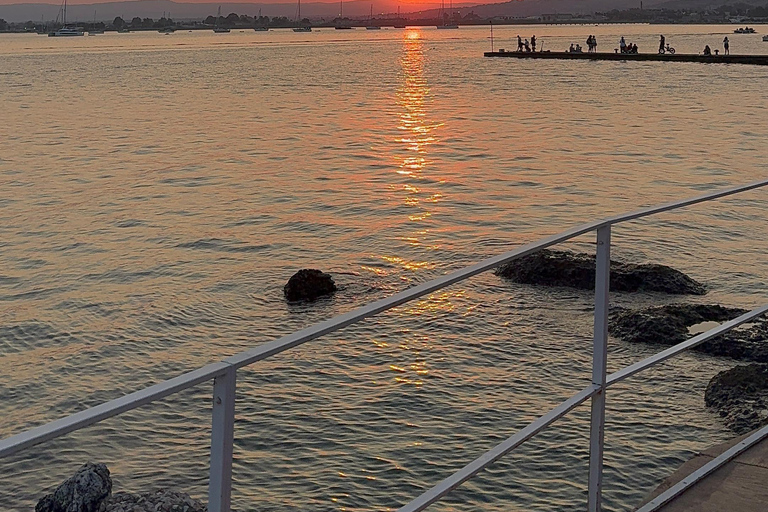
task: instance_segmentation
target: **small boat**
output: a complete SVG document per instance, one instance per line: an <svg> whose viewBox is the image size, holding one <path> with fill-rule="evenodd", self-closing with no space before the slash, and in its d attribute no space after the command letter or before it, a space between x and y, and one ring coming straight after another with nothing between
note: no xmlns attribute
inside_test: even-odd
<svg viewBox="0 0 768 512"><path fill-rule="evenodd" d="M762 41L764 42L768 42L768 35L764 35L763 37L762 35Z"/></svg>
<svg viewBox="0 0 768 512"><path fill-rule="evenodd" d="M452 5L452 0L450 3L449 14L445 12L445 4L444 0L443 1L439 13L439 17L443 20L443 24L435 26L438 29L459 29L458 25L451 22L453 16Z"/></svg>
<svg viewBox="0 0 768 512"><path fill-rule="evenodd" d="M65 26L55 31L49 32L48 35L50 37L60 37L79 36L83 36L84 34L83 30L79 27L69 26Z"/></svg>
<svg viewBox="0 0 768 512"><path fill-rule="evenodd" d="M302 33L307 32L312 32L311 26L301 26L301 20L300 4L300 0L298 0L297 7L296 24L300 26L293 28L294 32Z"/></svg>
<svg viewBox="0 0 768 512"><path fill-rule="evenodd" d="M217 16L213 30L216 33L230 33L230 29L226 27L219 26L219 21L221 18L221 6L219 6Z"/></svg>
<svg viewBox="0 0 768 512"><path fill-rule="evenodd" d="M366 30L379 30L382 28L381 27L377 25L373 25L373 4L371 4L371 11L368 23L367 27L366 25Z"/></svg>
<svg viewBox="0 0 768 512"><path fill-rule="evenodd" d="M172 27L166 27L158 30L159 33L168 34L174 33L176 29Z"/></svg>
<svg viewBox="0 0 768 512"><path fill-rule="evenodd" d="M752 34L756 33L755 28L745 27L743 28L739 28L735 30L734 31L735 34Z"/></svg>
<svg viewBox="0 0 768 512"><path fill-rule="evenodd" d="M96 25L96 11L94 11L94 19L93 23L92 28L88 30L88 36L92 36L100 34L104 34L105 32L103 28L97 28Z"/></svg>
<svg viewBox="0 0 768 512"><path fill-rule="evenodd" d="M343 17L343 0L340 0L340 12L339 16L335 21L335 30L348 30L352 29L351 21Z"/></svg>
<svg viewBox="0 0 768 512"><path fill-rule="evenodd" d="M75 26L67 26L66 22L67 8L67 0L63 0L61 11L62 15L62 24L63 26L59 29L48 33L48 37L59 37L82 36L84 35L82 28ZM58 16L57 19L58 22Z"/></svg>
<svg viewBox="0 0 768 512"><path fill-rule="evenodd" d="M256 26L258 27L254 27L254 31L268 31L269 29L268 27L260 26Z"/></svg>

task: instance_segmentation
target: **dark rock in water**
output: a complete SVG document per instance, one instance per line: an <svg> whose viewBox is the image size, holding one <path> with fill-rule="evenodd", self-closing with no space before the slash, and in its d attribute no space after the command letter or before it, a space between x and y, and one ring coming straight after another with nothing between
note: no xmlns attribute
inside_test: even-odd
<svg viewBox="0 0 768 512"><path fill-rule="evenodd" d="M332 278L329 274L316 269L302 269L292 276L284 287L284 292L286 299L290 301L309 300L314 300L321 296L330 294L338 290Z"/></svg>
<svg viewBox="0 0 768 512"><path fill-rule="evenodd" d="M141 494L133 494L122 492L117 493L104 502L98 512L207 512L207 507L197 500L193 499L187 494L169 490L157 490L157 491Z"/></svg>
<svg viewBox="0 0 768 512"><path fill-rule="evenodd" d="M98 512L100 505L111 494L112 484L109 471L105 464L85 463L75 474L60 485L54 492L43 497L35 507L35 512Z"/></svg>
<svg viewBox="0 0 768 512"><path fill-rule="evenodd" d="M636 342L657 343L667 345L674 345L690 338L689 327L704 322L714 321L720 323L733 319L747 312L747 310L716 305L674 304L638 310L622 311L611 315L609 326L610 334L625 341ZM758 318L729 332L716 337L694 348L696 350L717 356L725 356L740 360L760 362L768 362L768 319Z"/></svg>
<svg viewBox="0 0 768 512"><path fill-rule="evenodd" d="M596 256L565 251L557 251L544 249L532 254L512 261L497 268L495 274L512 280L519 283L549 286L562 286L586 289L594 289ZM681 272L670 267L657 264L644 264L640 265L611 261L610 289L614 291L629 292L639 291L702 295L707 292L704 286Z"/></svg>
<svg viewBox="0 0 768 512"><path fill-rule="evenodd" d="M705 402L707 406L715 408L723 418L728 427L739 434L747 433L768 423L768 364L752 364L740 366L719 373L709 381L705 394Z"/></svg>

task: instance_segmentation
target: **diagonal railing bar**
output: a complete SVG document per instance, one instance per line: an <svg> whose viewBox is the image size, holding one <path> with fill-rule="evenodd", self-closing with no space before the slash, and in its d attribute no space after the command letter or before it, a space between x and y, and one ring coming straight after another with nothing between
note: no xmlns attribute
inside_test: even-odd
<svg viewBox="0 0 768 512"><path fill-rule="evenodd" d="M728 321L665 350L622 369L611 374L607 378L606 385L609 386L627 378L643 370L666 360L685 350L701 344L719 335L723 334L768 312L768 304L767 304L746 313L732 320Z"/></svg>
<svg viewBox="0 0 768 512"><path fill-rule="evenodd" d="M211 380L217 375L226 371L230 366L225 363L217 362L171 379L71 415L66 417L12 436L0 441L0 458L6 457L26 448L63 435L128 411L196 385Z"/></svg>
<svg viewBox="0 0 768 512"><path fill-rule="evenodd" d="M400 508L397 512L420 512L474 476L482 470L508 453L512 450L543 430L555 421L563 416L598 392L601 387L594 385L590 385L552 409L522 429L436 485L406 505Z"/></svg>
<svg viewBox="0 0 768 512"><path fill-rule="evenodd" d="M594 347L592 364L599 363L599 374L593 374L593 385L575 395L401 509L401 512L421 510L441 497L587 399L593 397L590 476L590 511L600 512L600 490L602 474L602 435L604 408L604 391L610 385L669 358L684 350L725 332L768 311L768 306L762 307L617 372L605 378L604 361L598 361L604 351L605 325L608 297L610 242L610 229L612 225L766 186L768 179L705 194L685 200L667 203L579 225L461 269L267 343L228 358L58 420L0 440L0 459L42 442L53 439L141 406L214 378L214 401L212 415L211 472L209 480L209 509L213 512L228 512L230 507L232 441L234 418L235 382L237 369L244 367L418 298L514 260L592 231L598 231L598 249Z"/></svg>

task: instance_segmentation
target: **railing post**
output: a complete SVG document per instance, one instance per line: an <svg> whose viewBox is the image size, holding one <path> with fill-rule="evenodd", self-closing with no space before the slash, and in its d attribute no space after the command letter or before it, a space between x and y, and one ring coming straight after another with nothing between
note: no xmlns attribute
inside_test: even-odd
<svg viewBox="0 0 768 512"><path fill-rule="evenodd" d="M601 506L605 411L605 392L606 374L610 267L611 224L597 228L596 264L595 295L592 383L600 387L600 391L592 397L591 406L590 447L588 491L588 512L601 512Z"/></svg>
<svg viewBox="0 0 768 512"><path fill-rule="evenodd" d="M231 368L227 372L215 377L213 398L209 489L208 512L229 512L231 504L232 460L233 454L234 421L236 378L236 368Z"/></svg>

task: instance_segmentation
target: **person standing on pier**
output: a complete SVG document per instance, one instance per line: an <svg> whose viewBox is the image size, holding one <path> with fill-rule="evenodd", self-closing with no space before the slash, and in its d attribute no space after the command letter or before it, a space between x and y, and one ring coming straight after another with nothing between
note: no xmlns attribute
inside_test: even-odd
<svg viewBox="0 0 768 512"><path fill-rule="evenodd" d="M525 39L524 44L525 52L531 52L531 48L530 48L528 39Z"/></svg>
<svg viewBox="0 0 768 512"><path fill-rule="evenodd" d="M626 53L626 44L625 40L623 36L621 36L619 44L621 53Z"/></svg>
<svg viewBox="0 0 768 512"><path fill-rule="evenodd" d="M660 35L660 44L658 53L661 54L665 53L665 37L662 35Z"/></svg>
<svg viewBox="0 0 768 512"><path fill-rule="evenodd" d="M536 50L536 36L534 35L532 35L531 40L531 47L533 52L537 51Z"/></svg>
<svg viewBox="0 0 768 512"><path fill-rule="evenodd" d="M518 52L522 52L523 50L523 43L521 38L518 34L517 38L518 46Z"/></svg>
<svg viewBox="0 0 768 512"><path fill-rule="evenodd" d="M727 36L726 36L723 41L724 53L724 55L729 55L729 40Z"/></svg>

